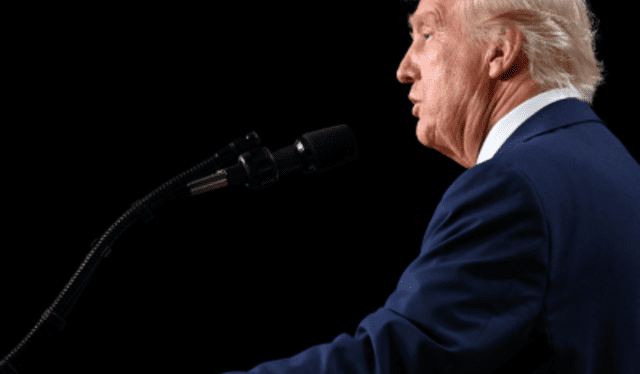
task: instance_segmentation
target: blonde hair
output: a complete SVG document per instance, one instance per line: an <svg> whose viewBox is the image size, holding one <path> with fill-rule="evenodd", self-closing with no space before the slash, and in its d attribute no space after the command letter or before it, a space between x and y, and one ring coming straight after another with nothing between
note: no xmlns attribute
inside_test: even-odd
<svg viewBox="0 0 640 374"><path fill-rule="evenodd" d="M557 88L575 88L581 96L580 100L586 102L591 106L598 87L603 84L606 73L603 62L597 60L595 40L597 36L597 28L599 21L591 11L584 0L461 0L456 5L462 14L463 32L469 41L477 46L486 45L493 39L496 31L508 25L516 25L523 33L522 49L529 61L529 72L534 81L545 91Z"/></svg>

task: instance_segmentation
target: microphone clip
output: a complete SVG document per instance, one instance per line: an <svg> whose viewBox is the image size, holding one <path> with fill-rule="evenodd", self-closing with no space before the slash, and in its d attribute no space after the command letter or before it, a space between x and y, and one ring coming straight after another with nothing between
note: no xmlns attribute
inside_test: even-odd
<svg viewBox="0 0 640 374"><path fill-rule="evenodd" d="M230 187L242 185L252 189L261 190L272 185L278 181L280 177L275 159L271 151L265 147L251 150L239 155L237 164L228 168L219 170L215 173L193 181L187 184L192 196L225 187Z"/></svg>

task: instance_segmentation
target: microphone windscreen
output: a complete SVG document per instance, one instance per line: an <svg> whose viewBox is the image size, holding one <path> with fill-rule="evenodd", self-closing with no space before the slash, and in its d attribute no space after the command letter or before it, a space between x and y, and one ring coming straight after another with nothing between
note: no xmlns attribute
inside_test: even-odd
<svg viewBox="0 0 640 374"><path fill-rule="evenodd" d="M317 172L323 172L348 163L354 161L358 155L358 148L354 133L348 125L340 125L323 129L307 133L301 136L304 147L309 151L311 164L315 166Z"/></svg>

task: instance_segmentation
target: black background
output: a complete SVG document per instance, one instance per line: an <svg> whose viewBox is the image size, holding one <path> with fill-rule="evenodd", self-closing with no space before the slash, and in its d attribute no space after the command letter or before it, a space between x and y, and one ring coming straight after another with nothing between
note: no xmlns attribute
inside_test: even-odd
<svg viewBox="0 0 640 374"><path fill-rule="evenodd" d="M287 176L266 190L226 189L174 202L159 209L149 224L135 223L115 242L111 256L103 261L71 313L65 327L21 374L52 372L78 373L170 371L212 373L249 369L263 362L292 356L314 345L330 342L342 333L353 334L359 322L384 304L405 268L419 253L424 232L443 193L465 168L417 142L408 86L397 82L396 70L409 45L405 14L396 1L326 1L248 1L210 5L86 6L34 8L15 14L19 25L10 32L15 52L4 57L14 66L5 73L18 83L11 89L3 139L9 152L4 161L5 210L4 240L1 254L0 357L4 356L22 340L62 290L86 256L93 239L101 236L133 203L163 183L204 160L236 138L255 130L272 152L290 144L303 133L340 124L350 124L356 135L361 155L355 162L323 174ZM632 82L627 51L615 44L628 37L628 22L605 14L604 4L592 8L601 21L598 54L608 70L607 83L598 90L593 109L638 160L638 138L631 136L638 121L631 113Z"/></svg>

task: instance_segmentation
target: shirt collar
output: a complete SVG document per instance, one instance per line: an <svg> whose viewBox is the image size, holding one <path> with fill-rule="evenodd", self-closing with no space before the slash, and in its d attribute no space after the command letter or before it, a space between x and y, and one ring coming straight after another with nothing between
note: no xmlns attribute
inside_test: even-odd
<svg viewBox="0 0 640 374"><path fill-rule="evenodd" d="M539 94L525 101L512 110L498 121L489 132L480 150L476 164L479 164L492 158L498 150L515 130L538 111L551 103L571 97L580 99L580 95L576 88L571 83L568 89L553 89Z"/></svg>

